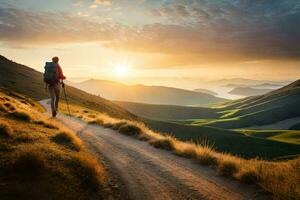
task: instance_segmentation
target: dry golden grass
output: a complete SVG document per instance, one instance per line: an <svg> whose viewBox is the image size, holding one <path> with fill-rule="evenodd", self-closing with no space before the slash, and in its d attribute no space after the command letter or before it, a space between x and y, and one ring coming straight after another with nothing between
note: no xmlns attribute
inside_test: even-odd
<svg viewBox="0 0 300 200"><path fill-rule="evenodd" d="M211 166L215 168L219 175L230 177L242 182L256 184L266 191L273 195L273 199L283 199L287 200L300 199L300 158L288 161L273 162L254 159L247 160L236 156L215 151L211 145L206 140L201 144L197 144L190 142L182 142L167 134L158 133L151 130L142 123L134 121L122 120L113 118L102 113L98 113L92 110L88 110L89 116L84 112L80 106L72 105L71 108L76 111L76 117L80 116L82 119L87 121L91 124L96 124L117 130L121 133L128 135L132 135L140 139L145 140L155 147L173 151L177 155L195 159L199 164ZM126 127L124 131L122 127Z"/></svg>
<svg viewBox="0 0 300 200"><path fill-rule="evenodd" d="M82 150L83 148L83 144L81 140L73 133L70 131L66 130L62 130L52 138L52 142L53 141L58 144L62 145L73 150L78 151Z"/></svg>
<svg viewBox="0 0 300 200"><path fill-rule="evenodd" d="M72 163L76 172L76 176L81 180L83 185L86 189L91 190L97 191L103 187L102 183L107 181L107 178L105 170L103 166L99 165L97 161L92 157L86 154L80 153L76 155L72 161Z"/></svg>
<svg viewBox="0 0 300 200"><path fill-rule="evenodd" d="M2 119L0 119L0 137L11 138L13 134L13 130L9 124L5 121Z"/></svg>
<svg viewBox="0 0 300 200"><path fill-rule="evenodd" d="M19 110L14 110L14 111L10 113L10 117L11 116L17 119L29 122L33 120L33 116L30 113L23 110L17 109Z"/></svg>
<svg viewBox="0 0 300 200"><path fill-rule="evenodd" d="M9 107L13 107L15 109L6 109L5 112L0 112L0 183L1 187L0 192L1 200L10 199L64 199L68 200L75 199L104 199L105 196L111 193L108 183L107 173L104 167L86 151L81 141L76 134L59 123L54 121L43 115L37 105L26 100L21 100L16 97L13 98L0 92L0 104L7 108L4 104L9 103ZM9 136L9 140L3 138Z"/></svg>
<svg viewBox="0 0 300 200"><path fill-rule="evenodd" d="M45 159L42 154L41 155L38 151L34 151L30 148L27 148L23 151L18 151L15 159L11 167L13 171L17 173L18 176L22 179L26 179L31 180L29 179L34 179L39 175L42 173L45 168Z"/></svg>

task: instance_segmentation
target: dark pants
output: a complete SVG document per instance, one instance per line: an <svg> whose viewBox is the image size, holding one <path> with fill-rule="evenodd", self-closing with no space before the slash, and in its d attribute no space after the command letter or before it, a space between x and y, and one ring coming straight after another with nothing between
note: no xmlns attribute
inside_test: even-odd
<svg viewBox="0 0 300 200"><path fill-rule="evenodd" d="M55 84L50 84L48 87L51 98L51 104L52 116L56 116L58 109L58 105L60 97L60 83L53 83Z"/></svg>

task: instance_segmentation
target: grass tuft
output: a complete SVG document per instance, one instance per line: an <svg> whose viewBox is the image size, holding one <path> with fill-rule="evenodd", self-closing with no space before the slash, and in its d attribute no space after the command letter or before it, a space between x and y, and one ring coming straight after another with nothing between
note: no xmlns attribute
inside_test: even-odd
<svg viewBox="0 0 300 200"><path fill-rule="evenodd" d="M13 130L9 124L3 120L0 119L0 136L7 138L11 138L13 134Z"/></svg>
<svg viewBox="0 0 300 200"><path fill-rule="evenodd" d="M124 124L120 126L118 130L121 133L127 135L133 136L137 136L141 134L142 132L142 130L137 126L133 124Z"/></svg>
<svg viewBox="0 0 300 200"><path fill-rule="evenodd" d="M16 109L12 103L8 102L7 102L3 104L8 110L12 111L16 110Z"/></svg>
<svg viewBox="0 0 300 200"><path fill-rule="evenodd" d="M93 119L88 121L89 124L93 124L103 126L104 125L104 121L98 118L97 119Z"/></svg>
<svg viewBox="0 0 300 200"><path fill-rule="evenodd" d="M237 179L244 183L250 184L257 183L259 179L258 178L259 176L255 170L250 170L246 171L242 171L236 176L238 176Z"/></svg>
<svg viewBox="0 0 300 200"><path fill-rule="evenodd" d="M150 144L156 148L159 148L167 150L174 150L174 142L172 138L167 136L168 137L164 137L157 139L153 139L149 141Z"/></svg>
<svg viewBox="0 0 300 200"><path fill-rule="evenodd" d="M38 153L32 149L31 150L30 148L21 152L20 152L15 161L12 168L18 175L19 176L25 179L29 179L28 180L36 178L39 174L40 175L45 168L45 161L41 154Z"/></svg>
<svg viewBox="0 0 300 200"><path fill-rule="evenodd" d="M228 160L220 162L219 161L218 170L218 174L224 176L229 176L231 177L239 170L238 167L237 163L233 161L226 161Z"/></svg>
<svg viewBox="0 0 300 200"><path fill-rule="evenodd" d="M0 106L0 111L3 112L7 112L8 111L6 107L1 103Z"/></svg>
<svg viewBox="0 0 300 200"><path fill-rule="evenodd" d="M199 163L203 165L216 166L218 164L218 160L214 153L213 153L211 149L202 148L204 149L202 149L198 148L196 154L196 159Z"/></svg>
<svg viewBox="0 0 300 200"><path fill-rule="evenodd" d="M16 110L11 113L10 114L11 116L17 119L24 121L31 122L29 121L33 120L33 117L27 112L20 110Z"/></svg>
<svg viewBox="0 0 300 200"><path fill-rule="evenodd" d="M56 125L50 121L48 120L35 120L32 122L38 125L42 125L46 128L53 129L59 129L57 125Z"/></svg>
<svg viewBox="0 0 300 200"><path fill-rule="evenodd" d="M84 187L89 190L96 191L100 191L98 190L102 187L101 183L104 178L104 174L105 174L104 170L98 163L95 159L90 156L86 155L88 154L83 154L79 153L72 161L72 163L76 172L76 176L80 179L83 186Z"/></svg>
<svg viewBox="0 0 300 200"><path fill-rule="evenodd" d="M114 130L119 130L121 126L126 125L127 125L127 122L125 121L119 121L121 122L114 123L111 128Z"/></svg>
<svg viewBox="0 0 300 200"><path fill-rule="evenodd" d="M70 149L77 151L79 151L83 149L83 144L81 140L73 133L72 133L69 131L62 131L56 135L52 138L52 142L53 141L58 144L65 146Z"/></svg>

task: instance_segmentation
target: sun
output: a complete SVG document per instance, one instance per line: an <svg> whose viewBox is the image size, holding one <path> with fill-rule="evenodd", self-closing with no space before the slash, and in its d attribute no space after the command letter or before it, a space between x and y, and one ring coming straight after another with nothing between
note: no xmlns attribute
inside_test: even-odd
<svg viewBox="0 0 300 200"><path fill-rule="evenodd" d="M114 72L116 76L120 77L124 77L128 75L129 71L129 66L125 64L117 64L114 68Z"/></svg>

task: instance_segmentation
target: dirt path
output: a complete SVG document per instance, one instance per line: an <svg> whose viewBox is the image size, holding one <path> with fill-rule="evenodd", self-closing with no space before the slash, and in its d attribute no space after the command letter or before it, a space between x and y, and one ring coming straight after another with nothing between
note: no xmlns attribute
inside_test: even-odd
<svg viewBox="0 0 300 200"><path fill-rule="evenodd" d="M154 148L146 143L127 136L122 135L110 129L106 129L98 126L90 125L78 119L68 117L61 114L56 118L67 126L76 131L85 144L96 155L101 156L109 167L110 171L117 177L117 184L120 189L120 193L121 199L133 199L137 200L158 199L166 200L169 199L179 200L188 199L216 199L220 200L251 199L267 199L259 193L257 189L252 186L241 184L235 181L232 181L226 178L216 176L215 171L207 167L203 167L196 163L192 160L179 157L167 151ZM45 100L40 103L48 110L49 108Z"/></svg>

